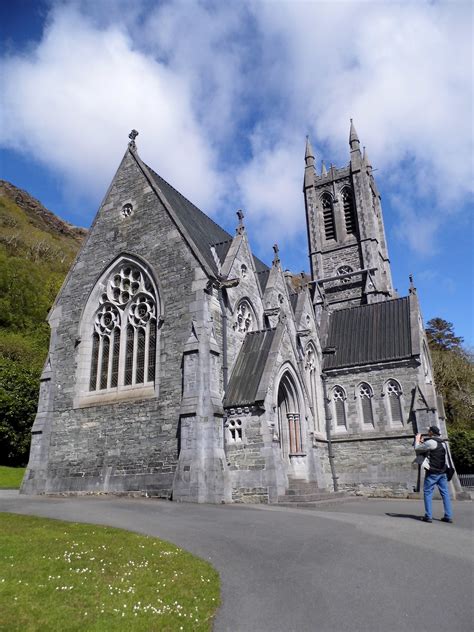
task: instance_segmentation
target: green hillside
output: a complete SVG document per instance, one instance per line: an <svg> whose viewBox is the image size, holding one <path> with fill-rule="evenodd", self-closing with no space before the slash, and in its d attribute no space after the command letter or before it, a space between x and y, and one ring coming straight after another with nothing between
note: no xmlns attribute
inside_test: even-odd
<svg viewBox="0 0 474 632"><path fill-rule="evenodd" d="M74 227L57 217L26 192L5 181L0 180L0 465L24 464L27 458L29 439L29 429L34 418L40 373L47 354L49 335L49 327L46 322L48 312L70 266L80 247L86 233L85 229Z"/></svg>

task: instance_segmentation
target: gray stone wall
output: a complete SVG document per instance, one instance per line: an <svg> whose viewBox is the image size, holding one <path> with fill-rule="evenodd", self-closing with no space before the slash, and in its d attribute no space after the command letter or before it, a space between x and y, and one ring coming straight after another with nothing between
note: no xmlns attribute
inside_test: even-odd
<svg viewBox="0 0 474 632"><path fill-rule="evenodd" d="M37 440L50 436L45 480L35 485L35 470L30 467L23 491L45 492L64 491L135 491L166 496L171 493L172 477L177 458L177 432L182 383L181 371L182 351L190 332L196 300L194 286L197 263L192 253L142 174L132 156L127 152L84 245L66 281L53 312L53 319L57 325L52 341L50 356L55 378L51 383L52 402L43 433ZM77 366L81 361L81 347L87 345L87 341L78 339L83 308L101 273L114 259L123 253L138 254L148 265L157 282L163 309L163 322L160 332L156 388L146 399L111 402L88 407L74 407L77 396ZM123 218L120 211L125 203L132 203L133 215Z"/></svg>
<svg viewBox="0 0 474 632"><path fill-rule="evenodd" d="M417 468L411 467L414 459L413 442L411 437L386 439L380 436L378 439L353 441L338 439L334 439L333 446L339 489L355 493L359 495L379 497L405 497L414 490L417 480Z"/></svg>

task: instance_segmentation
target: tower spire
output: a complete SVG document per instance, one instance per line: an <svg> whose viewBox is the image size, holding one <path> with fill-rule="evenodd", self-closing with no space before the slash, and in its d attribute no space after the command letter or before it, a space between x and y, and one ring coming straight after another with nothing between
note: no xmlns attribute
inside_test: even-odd
<svg viewBox="0 0 474 632"><path fill-rule="evenodd" d="M349 144L352 151L361 149L360 148L360 143L358 135L353 122L353 120L351 117L350 122L350 129Z"/></svg>
<svg viewBox="0 0 474 632"><path fill-rule="evenodd" d="M314 154L311 143L309 139L309 136L307 134L306 139L305 158L306 166L313 166L314 168Z"/></svg>
<svg viewBox="0 0 474 632"><path fill-rule="evenodd" d="M372 165L368 155L368 153L365 146L363 148L363 162L364 164L368 169L372 169Z"/></svg>

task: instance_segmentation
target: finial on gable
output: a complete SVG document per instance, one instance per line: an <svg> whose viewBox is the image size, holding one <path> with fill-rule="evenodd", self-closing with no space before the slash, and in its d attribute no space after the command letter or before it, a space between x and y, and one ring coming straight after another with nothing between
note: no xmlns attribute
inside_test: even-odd
<svg viewBox="0 0 474 632"><path fill-rule="evenodd" d="M416 295L416 288L414 285L414 281L413 274L410 274L409 277L410 284L409 289L409 293L414 295L415 293Z"/></svg>
<svg viewBox="0 0 474 632"><path fill-rule="evenodd" d="M321 163L321 172L322 176L326 176L327 174L327 169L324 160L322 160Z"/></svg>
<svg viewBox="0 0 474 632"><path fill-rule="evenodd" d="M236 231L237 234L241 234L245 231L245 227L243 223L244 215L243 211L240 208L236 213L237 217L239 221Z"/></svg>
<svg viewBox="0 0 474 632"><path fill-rule="evenodd" d="M132 149L136 149L136 145L135 140L139 133L137 130L134 129L133 128L128 137L130 138L129 147Z"/></svg>
<svg viewBox="0 0 474 632"><path fill-rule="evenodd" d="M279 248L277 244L275 243L273 246L274 254L273 261L273 265L277 265L280 263L279 252Z"/></svg>

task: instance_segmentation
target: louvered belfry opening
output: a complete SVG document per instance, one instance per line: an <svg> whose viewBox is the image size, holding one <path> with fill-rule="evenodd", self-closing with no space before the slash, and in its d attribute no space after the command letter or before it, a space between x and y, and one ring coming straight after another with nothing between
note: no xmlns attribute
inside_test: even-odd
<svg viewBox="0 0 474 632"><path fill-rule="evenodd" d="M281 444L284 452L291 456L301 455L303 451L302 432L299 406L296 388L292 377L289 372L286 372L281 379L278 392L278 406Z"/></svg>
<svg viewBox="0 0 474 632"><path fill-rule="evenodd" d="M343 209L346 231L347 234L356 234L357 230L357 221L355 211L355 207L353 193L350 188L347 187L343 189L342 194Z"/></svg>
<svg viewBox="0 0 474 632"><path fill-rule="evenodd" d="M329 194L323 194L322 199L323 218L325 238L327 240L336 240L336 233L333 200Z"/></svg>

